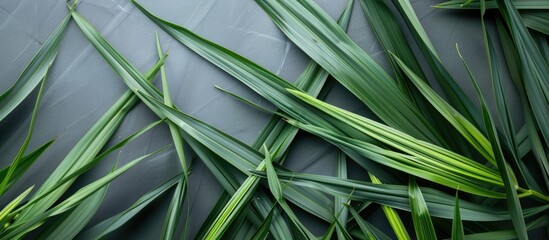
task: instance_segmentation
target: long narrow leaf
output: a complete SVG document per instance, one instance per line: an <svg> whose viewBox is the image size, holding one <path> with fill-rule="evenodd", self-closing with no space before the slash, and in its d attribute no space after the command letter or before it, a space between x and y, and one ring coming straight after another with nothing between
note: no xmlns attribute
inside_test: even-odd
<svg viewBox="0 0 549 240"><path fill-rule="evenodd" d="M51 34L27 66L12 86L5 92L0 95L0 122L18 105L29 95L46 75L50 67L53 63L57 55L62 37L66 27L72 15L69 12L64 18L56 29Z"/></svg>
<svg viewBox="0 0 549 240"><path fill-rule="evenodd" d="M420 239L437 239L436 235L429 211L426 204L422 193L420 189L415 180L415 178L411 177L408 189L409 195L411 213L412 213L413 222L417 238Z"/></svg>

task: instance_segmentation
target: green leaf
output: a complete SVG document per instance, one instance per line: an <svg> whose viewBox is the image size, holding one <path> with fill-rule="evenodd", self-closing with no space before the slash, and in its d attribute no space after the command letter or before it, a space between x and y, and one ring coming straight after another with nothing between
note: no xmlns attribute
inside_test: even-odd
<svg viewBox="0 0 549 240"><path fill-rule="evenodd" d="M349 205L346 205L347 209L349 209L350 212L360 228L367 239L381 239L377 236L376 236L368 224L359 214L356 210Z"/></svg>
<svg viewBox="0 0 549 240"><path fill-rule="evenodd" d="M452 0L446 2L435 5L434 7L438 8L457 9L479 9L481 0ZM514 1L514 3L518 9L549 9L549 3L544 0L528 0L526 1ZM486 8L491 9L498 8L498 4L497 4L496 0L487 0L486 3Z"/></svg>
<svg viewBox="0 0 549 240"><path fill-rule="evenodd" d="M169 121L167 123L169 127L173 142L182 168L183 178L178 184L175 190L167 212L166 218L162 230L161 239L173 239L177 229L179 220L180 212L184 203L184 199L186 195L187 187L187 178L189 174L188 165L185 157L184 144L182 136L176 125ZM160 69L164 99L164 103L169 106L173 106L169 90L166 74L165 67L162 65ZM157 52L159 59L163 59L163 54L157 32L155 35ZM190 209L187 209L187 213L189 213ZM185 236L185 230L183 234Z"/></svg>
<svg viewBox="0 0 549 240"><path fill-rule="evenodd" d="M123 225L136 215L149 204L178 183L183 177L181 174L178 174L142 196L133 204L125 210L111 217L92 227L85 232L78 236L79 239L96 239L100 238L113 231L117 229Z"/></svg>
<svg viewBox="0 0 549 240"><path fill-rule="evenodd" d="M284 198L283 197L283 190L277 177L276 172L272 163L272 159L268 149L266 145L262 145L265 153L265 166L268 178L268 180L269 188L274 197L279 201Z"/></svg>
<svg viewBox="0 0 549 240"><path fill-rule="evenodd" d="M409 186L409 194L410 206L416 235L418 239L437 239L436 235L429 211L424 199L421 191L415 180L416 179L411 176Z"/></svg>
<svg viewBox="0 0 549 240"><path fill-rule="evenodd" d="M132 92L128 90L121 96L75 145L67 155L34 195L33 199L47 192L52 192L48 196L22 212L17 221L21 221L26 220L44 212L68 189L74 180L70 180L64 185L60 186L55 185L66 176L78 171L78 169L92 161L114 133L123 120L126 115L132 108L137 103L138 99ZM148 77L151 78L156 72L159 67L158 63L149 73ZM57 186L53 190L52 186Z"/></svg>
<svg viewBox="0 0 549 240"><path fill-rule="evenodd" d="M455 200L454 213L453 219L452 222L452 240L463 240L464 238L464 234L463 225L461 219L459 203L458 192L456 192Z"/></svg>
<svg viewBox="0 0 549 240"><path fill-rule="evenodd" d="M317 189L334 196L348 197L352 200L361 201L370 201L397 209L410 211L408 192L408 187L403 185L382 184L378 184L348 179L311 174L281 171L277 171L277 175L281 181L294 185L303 186L309 188ZM485 206L466 201L460 200L461 216L464 221L498 221L511 219L509 211L498 208ZM421 188L423 195L431 216L448 219L452 219L455 203L455 197L431 188ZM525 217L535 216L549 209L548 205L524 209L524 213ZM265 172L253 171L254 174L265 177Z"/></svg>
<svg viewBox="0 0 549 240"><path fill-rule="evenodd" d="M411 5L410 1L406 0L392 0L394 5L401 15L419 46L428 63L450 104L469 120L478 126L482 126L482 121L479 110L472 102L461 88L457 82L443 65L439 58L437 53L424 29L421 24Z"/></svg>
<svg viewBox="0 0 549 240"><path fill-rule="evenodd" d="M94 194L129 169L134 166L142 160L164 149L159 150L138 158L126 164L120 168L89 184L82 188L66 199L52 208L44 212L32 216L27 219L22 220L18 218L16 222L0 234L0 239L12 239L16 237L20 237L24 234L32 230L39 225L46 219L63 213L76 207L90 196Z"/></svg>
<svg viewBox="0 0 549 240"><path fill-rule="evenodd" d="M525 25L529 28L540 32L546 35L549 35L549 18L547 10L541 11L535 10L537 11L526 11L521 13L521 16Z"/></svg>
<svg viewBox="0 0 549 240"><path fill-rule="evenodd" d="M19 205L26 197L32 190L35 186L32 186L15 198L4 207L0 212L0 224L1 222L3 227L5 223L6 223L12 219L7 218L13 210L15 210Z"/></svg>
<svg viewBox="0 0 549 240"><path fill-rule="evenodd" d="M397 128L420 139L439 144L443 141L441 136L436 133L433 128L407 96L397 85L395 81L367 54L321 9L312 1L308 0L290 1L258 0L257 2L267 13L285 34L300 48L363 102L381 119L390 126Z"/></svg>
<svg viewBox="0 0 549 240"><path fill-rule="evenodd" d="M45 41L41 47L12 86L5 92L0 95L0 122L27 97L40 82L41 80L45 78L50 67L53 63L57 55L62 37L66 27L72 15L69 12L64 18L59 25L50 35Z"/></svg>
<svg viewBox="0 0 549 240"><path fill-rule="evenodd" d="M73 209L65 214L53 225L49 225L44 232L41 233L40 239L73 239L88 223L100 207L107 192L109 185L107 185L88 197L80 203Z"/></svg>
<svg viewBox="0 0 549 240"><path fill-rule="evenodd" d="M482 114L488 134L488 137L491 143L492 148L494 152L497 165L496 165L499 171L503 181L507 204L511 217L511 218L519 239L528 239L528 237L524 219L523 212L517 193L516 179L514 179L512 174L507 166L498 137L497 131L486 103L477 82L471 73L465 61L461 55L458 48L458 53L466 68L472 81L481 104L481 108ZM486 38L487 44L489 44L489 38Z"/></svg>
<svg viewBox="0 0 549 240"><path fill-rule="evenodd" d="M522 69L521 74L525 90L534 116L544 139L549 140L549 126L544 123L549 121L549 67L537 47L534 40L524 25L520 16L513 3L507 0L497 0L500 11L510 31L512 37L516 46Z"/></svg>
<svg viewBox="0 0 549 240"><path fill-rule="evenodd" d="M382 208L385 214L387 219L393 230L396 236L399 240L402 240L411 239L402 220L401 219L396 210L390 207L386 206L382 206ZM371 174L369 174L372 183L377 184L383 184L378 178Z"/></svg>
<svg viewBox="0 0 549 240"><path fill-rule="evenodd" d="M336 131L343 131L348 135L364 139L368 137L355 131L347 126L339 126L338 121L302 103L286 91L287 88L296 89L296 87L272 73L243 57L229 50L207 40L182 27L166 21L152 14L134 0L134 4L152 21L181 43L188 47L195 52L233 76L242 82L286 113L299 120L319 124L326 128ZM366 160L362 156L348 152L344 150L350 157L362 166L376 173L376 176L384 180L392 180L396 178L393 175L387 172L377 164ZM262 143L258 142L254 146L256 149L261 147ZM302 74L297 82L309 75ZM312 68L307 67L306 73L309 73L309 69L321 69L316 67ZM316 84L305 84L302 86L319 86ZM348 16L350 11L346 10L347 14L341 16ZM346 21L340 21L344 27ZM306 89L312 94L316 92ZM315 66L311 64L308 66Z"/></svg>
<svg viewBox="0 0 549 240"><path fill-rule="evenodd" d="M404 152L404 154L384 149L372 144L343 136L325 129L291 120L291 123L302 129L322 137L338 146L352 148L352 150L379 163L440 184L454 188L459 187L464 191L483 196L501 198L502 194L485 188L481 184L489 184L493 186L503 186L500 176L493 170L472 160L450 151L432 144L418 140L404 133L392 128L318 100L298 91L288 90L293 94L304 101L377 140Z"/></svg>
<svg viewBox="0 0 549 240"><path fill-rule="evenodd" d="M254 240L264 240L268 236L270 227L276 207L274 205L273 207L269 212L269 213L262 224L261 225L257 230L253 237L251 238Z"/></svg>
<svg viewBox="0 0 549 240"><path fill-rule="evenodd" d="M401 60L397 56L393 56L396 62L421 93L438 111L469 143L491 163L495 164L493 153L490 144L488 140L479 129L478 129L462 115L441 97L431 88L426 84L424 79L421 79Z"/></svg>
<svg viewBox="0 0 549 240"><path fill-rule="evenodd" d="M27 155L22 157L17 165L17 166L13 172L9 182L8 182L5 189L9 189L17 180L21 178L24 174L33 164L41 155L44 152L48 149L55 140L53 139L39 147L32 152ZM4 179L6 176L8 171L11 167L11 165L0 170L0 179Z"/></svg>
<svg viewBox="0 0 549 240"><path fill-rule="evenodd" d="M45 77L42 81L36 100L33 112L32 113L30 123L26 137L23 143L15 157L13 161L10 165L0 185L0 196L7 190L7 186L9 183L12 176L17 169L20 161L23 159L24 152L25 152L32 136L39 107L46 81Z"/></svg>

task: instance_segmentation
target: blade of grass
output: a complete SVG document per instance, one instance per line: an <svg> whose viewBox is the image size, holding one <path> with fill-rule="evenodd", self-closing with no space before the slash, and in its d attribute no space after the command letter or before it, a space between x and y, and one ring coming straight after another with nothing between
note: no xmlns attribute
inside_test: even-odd
<svg viewBox="0 0 549 240"><path fill-rule="evenodd" d="M90 228L86 231L78 236L79 239L98 239L103 237L109 233L117 229L123 225L131 219L136 215L143 209L160 196L174 186L183 178L182 174L178 174L165 182L156 187L152 190L142 196L128 208L121 212L113 216Z"/></svg>
<svg viewBox="0 0 549 240"><path fill-rule="evenodd" d="M503 181L506 195L507 206L508 206L512 221L519 239L528 239L528 237L524 219L523 212L517 192L516 179L514 179L512 174L507 167L507 163L503 154L494 123L477 81L473 76L470 71L458 48L456 48L459 56L468 72L478 97L480 101L482 114L488 134L488 137L495 155L497 166ZM487 45L491 43L488 35L484 35L486 36L485 40Z"/></svg>
<svg viewBox="0 0 549 240"><path fill-rule="evenodd" d="M462 115L441 97L432 89L401 60L397 56L393 56L394 59L399 66L417 88L420 92L459 133L483 156L491 163L495 164L493 153L490 144L488 140L479 129L478 129Z"/></svg>
<svg viewBox="0 0 549 240"><path fill-rule="evenodd" d="M480 0L472 0L474 1L466 0L453 0L445 2L433 6L437 8L456 9L480 9L481 5ZM527 1L514 1L514 3L518 9L549 9L549 3L544 0L529 0ZM498 8L498 3L494 0L487 0L486 3L486 9L493 9ZM467 4L463 4L467 2Z"/></svg>
<svg viewBox="0 0 549 240"><path fill-rule="evenodd" d="M522 68L522 77L525 90L534 116L545 140L549 139L549 126L542 123L549 122L549 67L543 58L532 37L529 33L516 9L511 1L501 0L497 0L500 11L509 29L515 43Z"/></svg>
<svg viewBox="0 0 549 240"><path fill-rule="evenodd" d="M386 216L388 221L392 228L397 238L397 239L402 240L411 239L409 235L403 222L398 214L395 209L391 208L387 206L383 205L382 208ZM383 184L378 178L371 174L369 174L372 183L377 184Z"/></svg>
<svg viewBox="0 0 549 240"><path fill-rule="evenodd" d="M40 85L39 91L36 100L33 112L32 113L28 131L23 143L15 157L13 161L10 165L0 185L0 197L7 190L7 186L12 176L17 169L20 161L21 161L31 139L34 128L37 115L41 100L46 80L45 76Z"/></svg>
<svg viewBox="0 0 549 240"><path fill-rule="evenodd" d="M509 240L518 238L516 233L514 229L509 229L505 230L501 230L488 232L477 233L465 235L467 239L476 240L485 240L489 239L500 240ZM543 227L549 226L549 216L545 215L537 218L527 223L527 227L528 231L529 231Z"/></svg>
<svg viewBox="0 0 549 240"><path fill-rule="evenodd" d="M529 28L540 32L546 35L549 35L549 19L548 12L546 11L526 11L521 13L521 16L523 19L524 24Z"/></svg>
<svg viewBox="0 0 549 240"><path fill-rule="evenodd" d="M16 222L3 232L0 235L0 239L12 239L30 231L38 224L38 225L46 219L60 214L70 210L77 206L91 195L95 193L142 160L163 150L163 148L159 150L143 156L131 161L120 168L89 184L82 188L66 199L52 208L42 213L33 216L27 220L20 220Z"/></svg>
<svg viewBox="0 0 549 240"><path fill-rule="evenodd" d="M344 230L346 228L346 224L348 219L348 215L349 211L345 208L344 204L350 201L347 198L335 197L334 202L334 215L337 216L337 220ZM336 163L336 176L340 178L347 179L347 162L346 155L342 151L338 151ZM338 239L342 239L345 238L344 234L341 229L338 227L336 228Z"/></svg>
<svg viewBox="0 0 549 240"><path fill-rule="evenodd" d="M1 226L5 227L5 224L12 220L9 218L7 218L10 213L21 203L32 190L35 187L33 186L26 190L7 204L0 212L0 220Z"/></svg>
<svg viewBox="0 0 549 240"><path fill-rule="evenodd" d="M387 124L410 134L418 138L438 144L444 142L411 101L401 90L396 83L376 62L348 37L344 31L321 9L311 0L287 1L259 0L256 1L273 20L277 25L292 41L372 110L375 114Z"/></svg>
<svg viewBox="0 0 549 240"><path fill-rule="evenodd" d="M464 234L463 225L461 219L459 203L458 193L456 190L455 203L454 210L454 214L452 222L452 239L455 240L463 240L464 238Z"/></svg>
<svg viewBox="0 0 549 240"><path fill-rule="evenodd" d="M168 209L164 225L162 230L161 239L173 239L178 225L180 213L183 206L187 190L187 179L189 174L188 165L185 157L184 144L183 139L176 125L169 121L167 121L175 148L182 168L183 178L178 184L175 190ZM173 106L169 90L166 74L165 67L161 65L160 70L164 99L164 103L169 106ZM161 48L158 33L155 33L157 53L160 60L163 56L163 52ZM190 213L190 206L188 203L187 213ZM183 236L185 236L185 231L183 231ZM186 224L184 229L188 228ZM189 223L188 219L185 223Z"/></svg>
<svg viewBox="0 0 549 240"><path fill-rule="evenodd" d="M382 239L375 235L375 234L367 223L359 214L356 210L349 205L346 205L347 208L352 215L355 220L363 233L367 239Z"/></svg>
<svg viewBox="0 0 549 240"><path fill-rule="evenodd" d="M91 161L92 161L114 133L132 107L137 103L138 99L132 92L128 90L121 96L76 144L72 149L34 195L33 199L45 192L50 191L53 186L65 176L75 172L77 169ZM31 207L24 210L19 217L17 221L22 221L33 216L44 212L68 189L74 180L70 180L66 185L56 187L55 192L49 195L41 201L35 204ZM148 73L148 78L151 78L158 70L160 64L156 64Z"/></svg>
<svg viewBox="0 0 549 240"><path fill-rule="evenodd" d="M265 219L265 220L257 230L253 237L251 238L254 240L262 240L266 239L269 234L269 231L270 227L276 207L274 205L273 207L269 212L269 213Z"/></svg>
<svg viewBox="0 0 549 240"><path fill-rule="evenodd" d="M414 177L411 176L408 189L411 213L412 213L413 222L417 238L420 239L437 239L436 233L429 212L428 208L426 204L422 193Z"/></svg>
<svg viewBox="0 0 549 240"><path fill-rule="evenodd" d="M443 65L427 34L421 24L411 5L410 1L404 0L392 0L394 5L401 15L407 25L420 49L425 57L445 95L447 98L449 103L470 121L474 123L478 126L482 126L482 120L479 116L479 110L472 102Z"/></svg>
<svg viewBox="0 0 549 240"><path fill-rule="evenodd" d="M511 37L500 18L496 18L496 24L498 31L498 35L501 42L508 69L511 75L511 77L520 96L525 122L525 127L528 138L528 142L531 148L526 150L531 150L541 169L544 169L545 173L544 178L547 187L549 187L549 180L547 179L549 176L549 161L544 146L547 144L542 143L541 138L539 135L537 127L538 125L532 115L531 109L523 85L521 75L521 67L519 57L515 46L512 42Z"/></svg>
<svg viewBox="0 0 549 240"><path fill-rule="evenodd" d="M264 97L280 109L296 118L306 122L312 122L323 125L323 127L332 129L336 131L343 131L347 134L363 139L368 137L362 134L357 135L357 132L345 126L338 126L338 122L323 114L301 103L285 90L287 88L295 88L293 85L254 63L224 48L201 37L182 27L166 21L152 14L136 1L132 2L152 21L181 43L233 76ZM373 172L383 180L393 182L395 177L373 162L369 161L358 155L346 151L346 154L362 166Z"/></svg>
<svg viewBox="0 0 549 240"><path fill-rule="evenodd" d="M66 27L72 15L69 12L64 18L58 26L45 41L42 46L38 51L12 86L5 92L0 95L0 122L26 98L41 81L41 80L45 78L50 67L53 63L57 55L62 37Z"/></svg>
<svg viewBox="0 0 549 240"><path fill-rule="evenodd" d="M459 185L462 190L480 195L494 197L502 197L500 194L482 187L480 183L489 184L495 186L502 186L501 178L495 171L469 159L443 148L416 139L402 132L384 125L318 100L298 91L288 90L293 94L307 103L352 126L356 129L388 145L404 152L410 156L383 149L363 141L348 138L315 126L299 123L294 120L289 121L300 128L336 142L338 146L352 147L354 151L358 151L364 156L369 157L378 162L425 179L428 179L456 189ZM392 158L390 162L382 162L378 155Z"/></svg>
<svg viewBox="0 0 549 240"><path fill-rule="evenodd" d="M101 205L106 194L109 186L108 184L91 195L81 202L73 209L66 213L56 222L52 225L48 226L45 231L40 234L39 239L49 239L53 240L58 239L72 239L84 228L94 215Z"/></svg>
<svg viewBox="0 0 549 240"><path fill-rule="evenodd" d="M36 160L41 156L41 154L47 150L56 139L53 139L39 147L27 155L22 157L17 166L13 172L9 182L6 185L6 189L8 189L19 179L23 176L27 169L31 167ZM0 170L0 179L4 179L6 176L8 171L11 167L11 165Z"/></svg>
<svg viewBox="0 0 549 240"><path fill-rule="evenodd" d="M301 173L281 171L276 171L279 179L292 185L297 185L317 189L334 196L348 197L352 200L359 201L370 201L397 209L410 211L408 192L408 187L404 185L378 184L348 179L342 179L335 177ZM494 207L483 206L475 203L460 200L461 216L463 221L498 221L511 219L509 211ZM421 188L425 200L431 216L448 219L452 219L455 206L455 197L431 188ZM524 209L524 213L525 217L539 216L549 209L548 205ZM265 172L255 171L253 173L259 176L265 177Z"/></svg>

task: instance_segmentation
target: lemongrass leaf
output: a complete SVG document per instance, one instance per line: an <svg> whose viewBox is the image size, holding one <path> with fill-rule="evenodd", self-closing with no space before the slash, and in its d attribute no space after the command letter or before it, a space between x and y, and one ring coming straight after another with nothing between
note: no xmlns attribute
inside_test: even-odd
<svg viewBox="0 0 549 240"><path fill-rule="evenodd" d="M291 185L297 185L320 190L330 195L348 197L352 200L361 201L370 201L397 209L410 211L408 192L408 187L403 185L381 184L375 184L361 181L311 174L277 171L277 175L281 181L287 182ZM498 221L511 219L509 212L500 208L484 206L470 202L460 200L461 216L463 221ZM431 188L421 188L425 200L431 216L448 219L452 219L455 203L455 197ZM540 214L549 209L548 205L538 207L526 208L524 210L525 217L535 216ZM254 174L265 177L265 172L253 171Z"/></svg>
<svg viewBox="0 0 549 240"><path fill-rule="evenodd" d="M429 211L426 204L422 193L419 187L416 182L415 178L411 177L408 190L409 192L410 207L412 215L416 235L418 239L437 239L436 235Z"/></svg>
<svg viewBox="0 0 549 240"><path fill-rule="evenodd" d="M27 155L22 157L14 170L10 179L6 185L6 189L8 189L19 179L24 175L27 169L31 167L36 160L48 149L55 140L53 139L48 142L37 148ZM11 165L0 170L0 179L4 179L6 176L8 171L11 167Z"/></svg>
<svg viewBox="0 0 549 240"><path fill-rule="evenodd" d="M94 194L112 181L145 158L155 154L163 149L159 150L133 160L120 168L89 184L82 188L66 199L45 212L34 215L24 220L19 220L5 230L4 232L0 233L0 238L5 239L12 239L30 231L46 219L60 214L70 210L77 206L91 195Z"/></svg>
<svg viewBox="0 0 549 240"><path fill-rule="evenodd" d="M12 220L6 218L26 197L32 190L34 187L34 185L23 192L18 196L11 201L1 210L0 211L0 223L3 223L2 226L10 220Z"/></svg>
<svg viewBox="0 0 549 240"><path fill-rule="evenodd" d="M49 69L53 63L58 53L60 43L66 27L71 19L71 14L69 13L64 18L58 26L44 42L41 47L12 86L5 92L0 95L0 122L27 97L46 76Z"/></svg>
<svg viewBox="0 0 549 240"><path fill-rule="evenodd" d="M385 214L387 219L393 230L398 240L404 240L411 239L408 233L404 224L396 210L390 207L386 206L382 206L382 208ZM383 184L378 178L371 174L369 174L371 182L375 184Z"/></svg>
<svg viewBox="0 0 549 240"><path fill-rule="evenodd" d="M45 76L41 82L38 94L36 98L34 109L32 113L30 122L27 134L23 143L15 157L13 161L10 165L0 185L0 196L7 190L7 186L10 181L11 177L17 169L20 161L21 161L31 139L34 128L37 115L41 100L46 80Z"/></svg>
<svg viewBox="0 0 549 240"><path fill-rule="evenodd" d="M122 226L136 215L149 204L153 201L178 183L182 178L182 174L178 174L142 196L134 203L130 207L119 213L97 224L78 236L79 239L98 239L115 230Z"/></svg>
<svg viewBox="0 0 549 240"><path fill-rule="evenodd" d="M456 192L455 203L454 210L454 214L452 222L452 239L455 240L463 240L464 238L464 234L463 225L461 219L460 209L459 204L458 192Z"/></svg>
<svg viewBox="0 0 549 240"><path fill-rule="evenodd" d="M494 123L482 93L475 78L474 78L461 54L458 48L458 54L467 70L481 104L481 108L482 114L488 134L488 137L491 143L498 169L502 178L506 195L507 206L508 206L512 221L519 239L528 239L527 231L525 226L525 222L521 205L517 192L516 179L514 179L512 173L507 166L507 163L503 154ZM490 40L487 36L486 44L490 44Z"/></svg>

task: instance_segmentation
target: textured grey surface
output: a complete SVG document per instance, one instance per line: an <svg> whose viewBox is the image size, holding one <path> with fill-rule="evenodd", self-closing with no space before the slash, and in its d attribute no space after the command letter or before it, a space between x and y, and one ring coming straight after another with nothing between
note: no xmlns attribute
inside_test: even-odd
<svg viewBox="0 0 549 240"><path fill-rule="evenodd" d="M254 94L243 85L181 45L159 29L145 17L127 0L82 0L77 9L117 50L143 72L154 64L156 57L154 34L158 30L163 49L172 51L165 64L174 102L182 110L248 143L252 142L270 117L219 92L212 85L218 85L268 107L267 101ZM29 150L53 138L58 138L52 146L16 186L6 194L4 199L9 199L31 185L39 185L53 170L77 141L127 88L72 22L67 29L56 61L50 72ZM168 20L186 27L207 38L252 60L292 82L296 79L309 60L299 49L286 39L256 3L251 0L141 0L143 4L152 12ZM67 12L64 1L54 0L24 0L20 1L2 0L0 6L0 91L7 89ZM454 48L456 41L484 90L489 91L490 85L478 18L429 7L440 1L423 0L412 3L441 58L451 72L473 97L470 85ZM146 160L113 182L104 203L91 223L96 223L126 208L148 190L177 173L179 166L174 149L169 149ZM330 175L334 173L335 149L321 140L305 134L299 134L289 154L286 166L295 170ZM194 161L190 178L190 237L195 234L222 189L200 161ZM122 164L171 142L168 128L158 127L106 159L77 182L81 186L103 175L118 158ZM25 135L35 97L30 97L14 112L0 124L0 139L1 165L5 166L17 150ZM136 220L109 236L153 239L158 237L169 200L164 196ZM366 21L358 2L355 2L349 34L362 48L385 66L385 57ZM157 118L141 103L126 118L110 145ZM327 98L329 102L360 113L368 113L343 87L337 85ZM318 2L333 18L340 13L347 0L323 0ZM321 230L314 218L308 217L306 223ZM374 214L375 221L383 226L383 218ZM350 174L361 178L361 171Z"/></svg>

